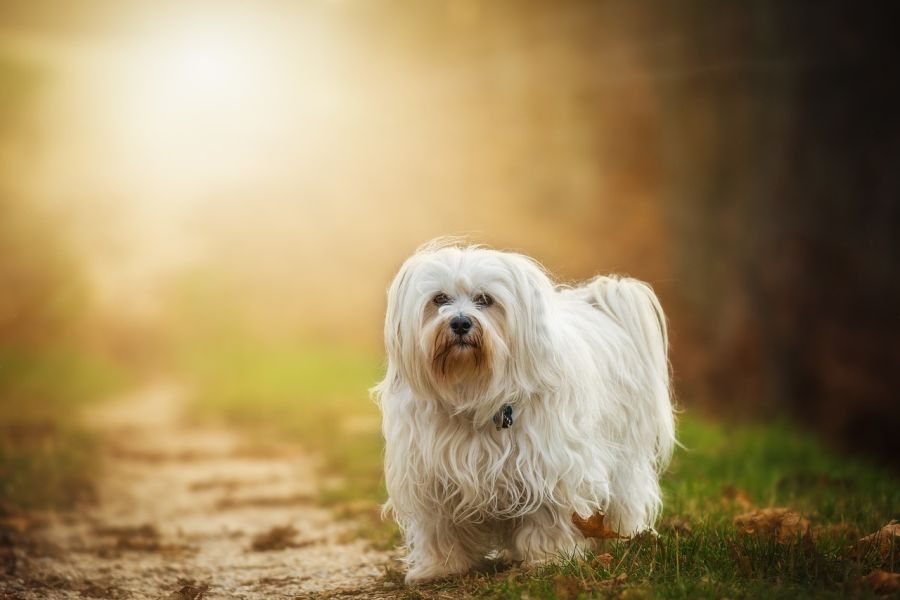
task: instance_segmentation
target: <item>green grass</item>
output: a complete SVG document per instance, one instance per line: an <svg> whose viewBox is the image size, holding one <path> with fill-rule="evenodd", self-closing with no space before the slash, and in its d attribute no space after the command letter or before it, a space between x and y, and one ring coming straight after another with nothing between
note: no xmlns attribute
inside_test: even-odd
<svg viewBox="0 0 900 600"><path fill-rule="evenodd" d="M106 396L122 386L126 380L123 373L106 360L73 349L57 348L33 351L0 347L0 503L23 509L34 509L73 506L93 498L93 474L96 470L96 441L81 423L80 414L85 406Z"/></svg>
<svg viewBox="0 0 900 600"><path fill-rule="evenodd" d="M613 559L608 567L596 561L563 557L557 563L527 570L494 564L480 572L439 584L398 589L408 598L429 597L546 598L641 597L655 598L824 597L867 594L856 582L875 567L898 568L900 561L883 561L871 553L856 553L850 548L857 539L900 515L900 484L895 477L872 466L828 450L787 423L751 426L720 423L687 413L681 420L679 430L682 443L664 480L666 504L658 536L618 542L607 548ZM381 444L377 408L365 392L381 374L381 358L364 353L308 346L250 345L233 342L187 354L182 369L196 386L196 409L200 415L223 417L269 435L273 433L304 443L322 457L322 472L330 482L322 501L341 508L361 502L368 507L385 498L381 480ZM797 510L810 520L811 528L842 524L835 532L781 544L770 538L740 535L733 526L733 516L748 509L730 498L737 495L756 507L781 506ZM386 547L397 542L396 528L363 519L364 534ZM390 583L399 583L399 574L388 573Z"/></svg>
<svg viewBox="0 0 900 600"><path fill-rule="evenodd" d="M900 483L895 477L861 462L843 458L786 424L747 426L728 425L686 415L679 428L684 449L679 450L664 480L666 504L658 535L609 544L612 561L608 568L595 560L562 557L558 563L531 570L491 572L469 576L453 587L480 598L573 598L616 597L679 598L820 598L875 595L858 580L875 569L900 570L900 547L884 560L876 551L858 551L852 547L861 536L875 531L900 513ZM792 508L809 519L811 535L799 537L793 543L778 543L773 537L738 534L733 524L734 516L749 509L730 499L736 490L743 491L755 507L779 506ZM439 584L410 595L437 595L447 584ZM817 528L840 524L828 533Z"/></svg>

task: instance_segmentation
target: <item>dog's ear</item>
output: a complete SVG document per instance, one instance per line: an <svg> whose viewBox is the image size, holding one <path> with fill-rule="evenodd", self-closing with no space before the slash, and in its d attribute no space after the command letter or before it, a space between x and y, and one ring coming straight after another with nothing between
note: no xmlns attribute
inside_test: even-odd
<svg viewBox="0 0 900 600"><path fill-rule="evenodd" d="M508 258L515 284L516 304L510 313L511 347L510 374L527 394L557 387L560 373L552 324L555 296L554 285L541 266L525 256L510 254Z"/></svg>
<svg viewBox="0 0 900 600"><path fill-rule="evenodd" d="M387 307L384 328L384 337L386 349L389 358L399 358L398 353L402 344L404 333L402 327L403 302L407 294L411 268L409 259L403 264L389 287L387 294Z"/></svg>
<svg viewBox="0 0 900 600"><path fill-rule="evenodd" d="M379 386L379 393L383 393L389 389L397 389L405 379L413 388L424 385L422 371L416 365L416 350L417 330L419 323L420 298L416 289L416 273L421 263L421 253L416 253L405 261L390 285L387 295L387 307L384 328L385 348L388 360L387 369L385 378Z"/></svg>
<svg viewBox="0 0 900 600"><path fill-rule="evenodd" d="M388 362L386 376L380 387L396 388L400 382L404 361L404 339L409 336L409 332L404 331L404 308L408 300L409 288L411 273L414 268L413 257L404 262L388 289L387 296L387 306L384 327L384 341Z"/></svg>

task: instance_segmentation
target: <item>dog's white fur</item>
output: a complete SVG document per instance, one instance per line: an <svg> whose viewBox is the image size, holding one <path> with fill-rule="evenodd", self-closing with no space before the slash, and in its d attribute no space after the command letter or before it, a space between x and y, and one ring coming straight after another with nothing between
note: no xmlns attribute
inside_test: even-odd
<svg viewBox="0 0 900 600"><path fill-rule="evenodd" d="M385 473L389 499L385 507L401 525L408 551L408 582L424 581L464 572L494 551L514 560L541 561L588 547L588 542L572 523L573 512L585 518L600 510L606 515L606 525L626 536L652 527L662 505L658 476L667 464L675 443L665 321L659 302L648 284L632 279L600 276L578 287L556 286L538 263L520 254L435 242L421 248L404 263L389 289L385 333L388 360L385 378L373 389L382 409L386 444ZM449 319L462 313L475 323L464 344L448 329ZM513 406L514 425L497 431L491 419L506 404Z"/></svg>

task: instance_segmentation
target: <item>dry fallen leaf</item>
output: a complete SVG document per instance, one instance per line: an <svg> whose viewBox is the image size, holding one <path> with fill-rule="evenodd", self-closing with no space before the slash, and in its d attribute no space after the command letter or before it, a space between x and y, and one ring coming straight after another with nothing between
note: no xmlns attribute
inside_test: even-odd
<svg viewBox="0 0 900 600"><path fill-rule="evenodd" d="M886 594L900 590L900 573L893 573L882 570L876 570L868 575L860 579L860 583L870 588L877 593Z"/></svg>
<svg viewBox="0 0 900 600"><path fill-rule="evenodd" d="M572 518L573 523L585 537L600 539L623 539L627 536L622 536L615 532L605 527L604 523L605 515L601 512L596 512L587 519L580 517L577 513L573 513Z"/></svg>
<svg viewBox="0 0 900 600"><path fill-rule="evenodd" d="M773 538L780 543L790 543L808 532L809 526L809 521L796 512L786 508L766 508L739 515L734 518L734 524L742 534L753 534Z"/></svg>
<svg viewBox="0 0 900 600"><path fill-rule="evenodd" d="M606 569L609 569L613 561L613 556L609 553L604 553L594 557L592 562L596 565L602 566Z"/></svg>
<svg viewBox="0 0 900 600"><path fill-rule="evenodd" d="M860 551L864 552L876 547L881 558L884 559L891 555L892 548L895 555L900 555L900 524L896 520L892 520L876 532L860 539L856 546Z"/></svg>

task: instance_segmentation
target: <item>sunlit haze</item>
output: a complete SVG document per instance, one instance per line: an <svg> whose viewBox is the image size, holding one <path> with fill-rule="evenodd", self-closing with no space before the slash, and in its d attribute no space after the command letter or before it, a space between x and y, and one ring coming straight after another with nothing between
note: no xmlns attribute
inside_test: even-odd
<svg viewBox="0 0 900 600"><path fill-rule="evenodd" d="M337 334L344 327L376 340L384 286L402 256L435 235L467 234L478 240L533 251L569 276L588 275L598 261L571 262L577 255L556 246L561 238L572 248L594 249L600 240L594 227L573 233L565 224L575 215L593 215L620 202L618 190L629 192L628 203L639 207L653 181L640 182L621 172L607 177L601 164L591 176L584 171L593 160L590 153L572 154L556 146L577 148L582 131L565 105L548 105L536 121L518 100L546 95L540 84L519 78L514 69L491 75L494 50L478 28L479 10L446 13L448 29L419 30L415 20L394 22L339 3L302 7L264 4L216 10L210 5L184 10L143 8L139 16L91 34L77 31L51 42L32 32L29 43L58 75L39 116L44 127L39 161L26 183L32 192L74 214L75 229L102 300L122 311L152 313L161 297L160 285L204 261L267 306L262 312L293 322L294 311ZM624 240L625 247L612 246L605 267L624 269L636 242ZM548 85L562 85L552 53L536 66ZM467 30L472 40L442 49L437 40ZM547 138L540 130L547 119L566 137ZM646 90L631 85L620 92L642 103ZM539 163L516 174L531 156Z"/></svg>
<svg viewBox="0 0 900 600"><path fill-rule="evenodd" d="M4 0L0 2L0 598L358 598L832 597L896 592L898 535L900 420L893 374L900 370L900 169L900 80L895 74L897 29L886 3L632 0ZM388 320L386 291L406 259L435 237L517 252L540 262L560 294L521 261L457 252L420 256L398 281ZM501 538L484 570L420 587L404 586L404 548L434 561L413 578L446 574L484 555ZM577 531L602 540L601 553L579 557ZM672 466L655 479L672 442L671 403L677 411ZM528 566L532 549L563 557L566 561ZM609 274L636 278L652 287L600 283ZM378 507L394 506L409 538Z"/></svg>

